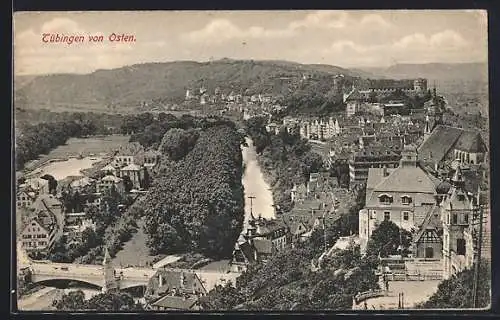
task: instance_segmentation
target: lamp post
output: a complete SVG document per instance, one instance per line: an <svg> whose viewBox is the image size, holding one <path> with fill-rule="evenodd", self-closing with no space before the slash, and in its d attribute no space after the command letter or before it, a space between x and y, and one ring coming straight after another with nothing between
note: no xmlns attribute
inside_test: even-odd
<svg viewBox="0 0 500 320"><path fill-rule="evenodd" d="M248 197L250 200L250 215L252 219L255 219L253 215L253 199L257 198L254 196L248 196Z"/></svg>

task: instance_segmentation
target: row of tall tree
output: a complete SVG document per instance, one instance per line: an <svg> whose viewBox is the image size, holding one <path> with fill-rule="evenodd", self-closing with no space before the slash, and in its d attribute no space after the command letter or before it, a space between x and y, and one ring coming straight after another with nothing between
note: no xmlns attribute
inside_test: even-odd
<svg viewBox="0 0 500 320"><path fill-rule="evenodd" d="M230 257L235 241L241 231L244 213L244 205L243 188L241 183L242 171L242 158L240 146L242 138L238 133L234 125L222 124L208 128L195 130L170 129L162 139L160 150L163 154L157 176L145 199L145 223L144 230L148 237L147 243L153 253L194 252L215 258Z"/></svg>

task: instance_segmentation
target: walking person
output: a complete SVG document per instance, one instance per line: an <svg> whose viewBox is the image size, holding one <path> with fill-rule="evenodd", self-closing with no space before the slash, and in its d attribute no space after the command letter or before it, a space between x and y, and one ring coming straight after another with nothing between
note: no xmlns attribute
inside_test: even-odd
<svg viewBox="0 0 500 320"><path fill-rule="evenodd" d="M368 306L366 300L364 302L364 309L367 310L368 308Z"/></svg>
<svg viewBox="0 0 500 320"><path fill-rule="evenodd" d="M386 278L385 283L386 291L389 291L389 282Z"/></svg>

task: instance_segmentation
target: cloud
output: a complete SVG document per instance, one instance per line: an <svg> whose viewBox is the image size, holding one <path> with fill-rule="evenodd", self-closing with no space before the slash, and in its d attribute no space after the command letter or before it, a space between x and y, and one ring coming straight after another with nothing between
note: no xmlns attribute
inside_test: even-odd
<svg viewBox="0 0 500 320"><path fill-rule="evenodd" d="M361 43L357 43L349 39L339 40L334 42L320 53L324 56L328 57L332 60L343 60L347 64L352 66L358 64L362 65L375 64L391 64L396 61L401 62L429 62L442 61L444 57L449 61L455 61L459 62L461 58L461 53L465 50L472 52L473 47L468 50L469 44L458 32L451 30L446 30L427 36L421 33L416 33L405 36L393 42L389 41L371 45L365 45Z"/></svg>
<svg viewBox="0 0 500 320"><path fill-rule="evenodd" d="M302 19L293 21L283 28L267 29L260 26L252 26L248 28L241 28L227 19L217 19L213 20L207 24L201 29L190 32L181 36L183 39L193 43L202 42L220 43L228 40L237 39L272 39L289 38L295 36L299 30L316 29L342 29L353 23L346 12L334 11L317 11L308 14ZM379 19L375 18L368 18L367 23L374 19L381 23Z"/></svg>
<svg viewBox="0 0 500 320"><path fill-rule="evenodd" d="M333 43L327 50L331 52L340 53L342 53L349 50L349 51L353 51L357 53L365 53L371 50L373 50L374 46L365 46L357 44L352 41L348 40L341 40L343 41L338 41Z"/></svg>
<svg viewBox="0 0 500 320"><path fill-rule="evenodd" d="M443 50L448 49L462 48L467 46L468 42L465 40L461 34L455 31L451 30L446 30L441 32L434 34L428 37L421 33L415 33L411 35L406 36L400 39L393 44L393 48L401 50L406 49L415 49L430 48L434 49L438 48Z"/></svg>
<svg viewBox="0 0 500 320"><path fill-rule="evenodd" d="M385 28L383 29L389 28L393 26L390 22L387 21L379 15L377 14L367 14L360 20L360 24L364 27L366 27Z"/></svg>
<svg viewBox="0 0 500 320"><path fill-rule="evenodd" d="M227 40L238 39L242 39L276 38L289 37L293 36L292 30L286 29L268 29L258 26L252 26L246 29L242 29L232 22L226 19L215 19L210 22L204 27L202 29L193 31L186 34L182 38L185 40L196 43L199 42L204 42L219 43Z"/></svg>
<svg viewBox="0 0 500 320"><path fill-rule="evenodd" d="M289 28L293 29L304 28L312 28L335 29L342 28L346 27L348 22L349 16L346 12L324 11L318 11L309 14L308 13L304 19L291 22Z"/></svg>
<svg viewBox="0 0 500 320"><path fill-rule="evenodd" d="M77 22L67 18L55 18L43 24L40 29L42 33L63 33L82 34L86 32L79 26Z"/></svg>

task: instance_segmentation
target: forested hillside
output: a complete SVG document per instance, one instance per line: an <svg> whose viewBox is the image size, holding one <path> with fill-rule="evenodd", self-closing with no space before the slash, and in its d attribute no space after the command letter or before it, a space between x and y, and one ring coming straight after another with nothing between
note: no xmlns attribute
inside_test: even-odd
<svg viewBox="0 0 500 320"><path fill-rule="evenodd" d="M165 63L148 63L107 70L99 70L89 74L59 74L40 76L24 81L16 81L23 84L15 88L15 97L16 107L35 109L44 108L66 108L72 106L118 111L124 108L135 108L144 103L178 103L184 100L186 89L196 90L203 86L211 93L217 87L224 91L245 94L264 93L278 95L287 95L298 87L305 74L313 78L322 77L330 80L324 85L333 86L332 77L337 74L343 74L347 76L367 76L363 71L355 72L334 66L318 65L306 65L282 61L249 61L224 59L216 61L202 63L189 61L181 61Z"/></svg>

